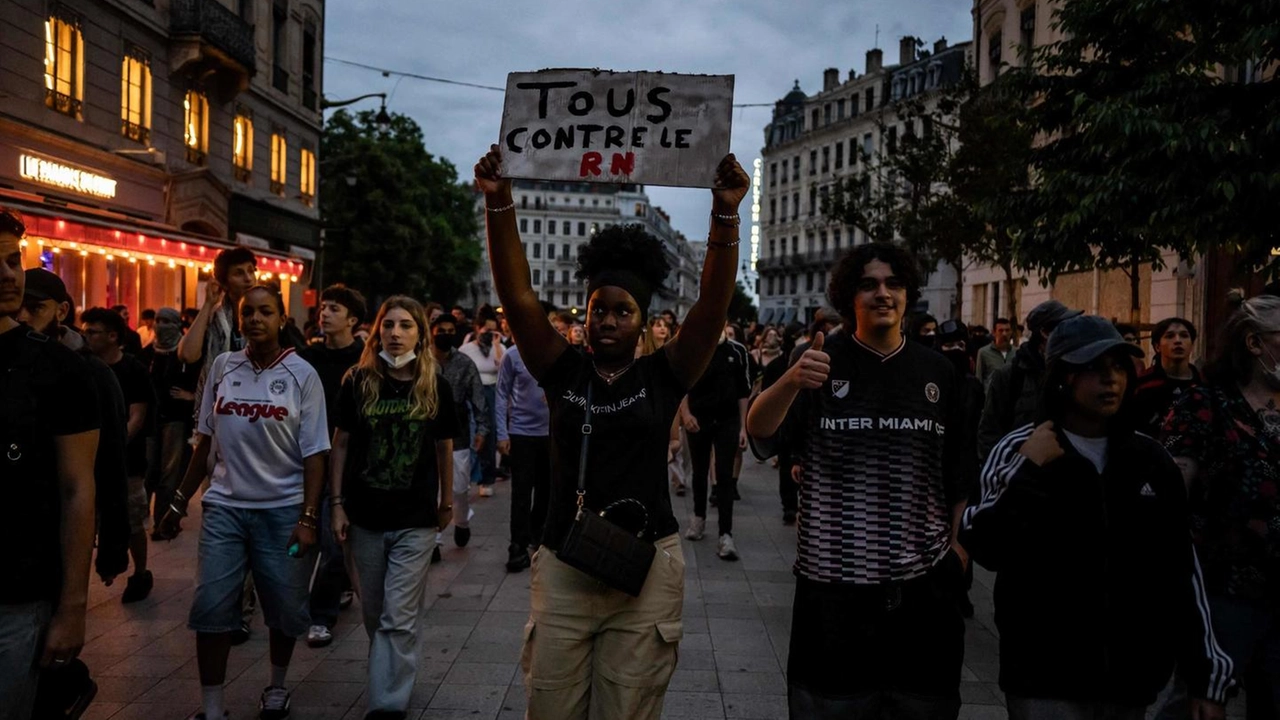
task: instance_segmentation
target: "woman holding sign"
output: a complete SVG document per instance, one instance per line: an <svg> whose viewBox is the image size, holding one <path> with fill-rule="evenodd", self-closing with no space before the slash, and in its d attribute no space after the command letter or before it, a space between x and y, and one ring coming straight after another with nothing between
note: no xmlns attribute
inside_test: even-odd
<svg viewBox="0 0 1280 720"><path fill-rule="evenodd" d="M530 718L659 718L666 688L675 667L682 626L684 562L667 486L666 454L669 431L683 396L704 371L718 342L733 291L738 263L738 208L749 186L749 178L731 154L716 169L708 247L699 297L678 334L654 355L634 357L653 292L669 272L659 241L635 225L610 227L596 234L580 254L578 276L588 282L587 353L575 352L548 322L530 281L530 268L522 250L510 181L502 176L500 149L495 145L475 166L476 185L485 193L489 252L494 280L523 361L545 390L551 413L551 435L555 447L551 497L541 549L533 557L530 613L522 656Z"/></svg>

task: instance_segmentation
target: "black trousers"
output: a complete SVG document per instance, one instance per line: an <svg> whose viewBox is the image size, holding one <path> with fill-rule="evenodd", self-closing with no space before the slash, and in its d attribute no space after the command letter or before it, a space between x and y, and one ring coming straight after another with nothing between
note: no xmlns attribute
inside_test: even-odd
<svg viewBox="0 0 1280 720"><path fill-rule="evenodd" d="M712 452L714 448L718 500L719 534L732 534L733 506L736 493L737 478L733 476L734 465L742 423L737 413L727 416L698 418L700 426L699 432L687 432L691 455L694 502L694 515L705 519L707 510L708 482Z"/></svg>
<svg viewBox="0 0 1280 720"><path fill-rule="evenodd" d="M797 578L788 666L789 700L792 718L812 718L937 720L957 717L960 705L959 686L964 650L964 623L954 600L964 581L959 558L951 552L925 576L904 582L875 585L840 585Z"/></svg>
<svg viewBox="0 0 1280 720"><path fill-rule="evenodd" d="M510 520L511 544L523 547L540 544L547 508L551 473L550 436L531 436L511 435L511 476L512 490Z"/></svg>

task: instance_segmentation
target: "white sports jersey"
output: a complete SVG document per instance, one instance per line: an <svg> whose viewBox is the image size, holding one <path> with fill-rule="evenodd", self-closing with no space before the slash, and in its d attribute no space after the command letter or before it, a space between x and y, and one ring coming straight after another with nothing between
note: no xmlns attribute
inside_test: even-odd
<svg viewBox="0 0 1280 720"><path fill-rule="evenodd" d="M245 351L224 352L214 360L202 395L197 432L212 437L210 460L210 487L203 497L207 503L242 508L275 508L303 503L303 459L329 450L324 391L314 368L288 348L270 367L258 368Z"/></svg>

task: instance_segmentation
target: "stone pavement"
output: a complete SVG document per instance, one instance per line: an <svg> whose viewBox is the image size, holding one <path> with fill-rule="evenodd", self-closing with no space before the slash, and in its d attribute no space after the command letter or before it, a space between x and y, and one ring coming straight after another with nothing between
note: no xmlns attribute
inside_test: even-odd
<svg viewBox="0 0 1280 720"><path fill-rule="evenodd" d="M735 537L742 561L728 564L715 557L715 511L710 512L708 538L696 543L684 541L687 566L684 628L679 664L666 697L664 718L786 718L785 669L793 592L794 528L782 526L774 469L747 460L741 484L742 502L735 507ZM529 600L529 574L505 572L510 484L498 483L495 497L474 500L473 536L467 548L456 548L446 532L443 563L431 567L422 636L424 651L410 718L417 720L474 719L516 720L524 715L525 702L518 660ZM85 720L184 720L200 705L193 635L184 625L192 596L199 514L196 502L179 538L150 546L155 588L149 600L126 607L119 602L123 581L110 588L91 583L86 646L83 655L101 689ZM289 673L294 717L299 720L362 719L368 643L355 606L342 614L332 646L314 651L300 641ZM991 576L979 570L972 595L978 613L968 624L961 719L1004 719L1003 698L996 684L998 661L990 594ZM256 703L268 677L266 633L258 616L251 641L231 650L227 698L233 720L257 718ZM682 526L692 506L692 493L675 501Z"/></svg>

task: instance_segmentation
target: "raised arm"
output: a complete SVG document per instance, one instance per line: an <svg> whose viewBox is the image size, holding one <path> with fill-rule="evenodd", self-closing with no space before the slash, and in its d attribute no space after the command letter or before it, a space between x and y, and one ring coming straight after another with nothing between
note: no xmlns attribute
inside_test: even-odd
<svg viewBox="0 0 1280 720"><path fill-rule="evenodd" d="M676 335L663 347L673 371L686 387L690 387L701 377L712 357L725 323L737 278L739 231L738 208L750 185L750 178L730 153L719 164L716 174L706 257L702 271L699 296Z"/></svg>
<svg viewBox="0 0 1280 720"><path fill-rule="evenodd" d="M511 181L500 174L501 156L498 145L492 145L489 152L474 166L476 185L485 196L488 251L493 281L514 339L531 374L541 380L568 346L567 341L557 333L550 323L531 284L530 270L518 233L515 207L511 190Z"/></svg>
<svg viewBox="0 0 1280 720"><path fill-rule="evenodd" d="M178 358L184 363L192 364L200 360L203 354L206 335L213 313L221 306L225 292L216 281L211 281L207 288L205 301L190 327L180 340L177 349Z"/></svg>

